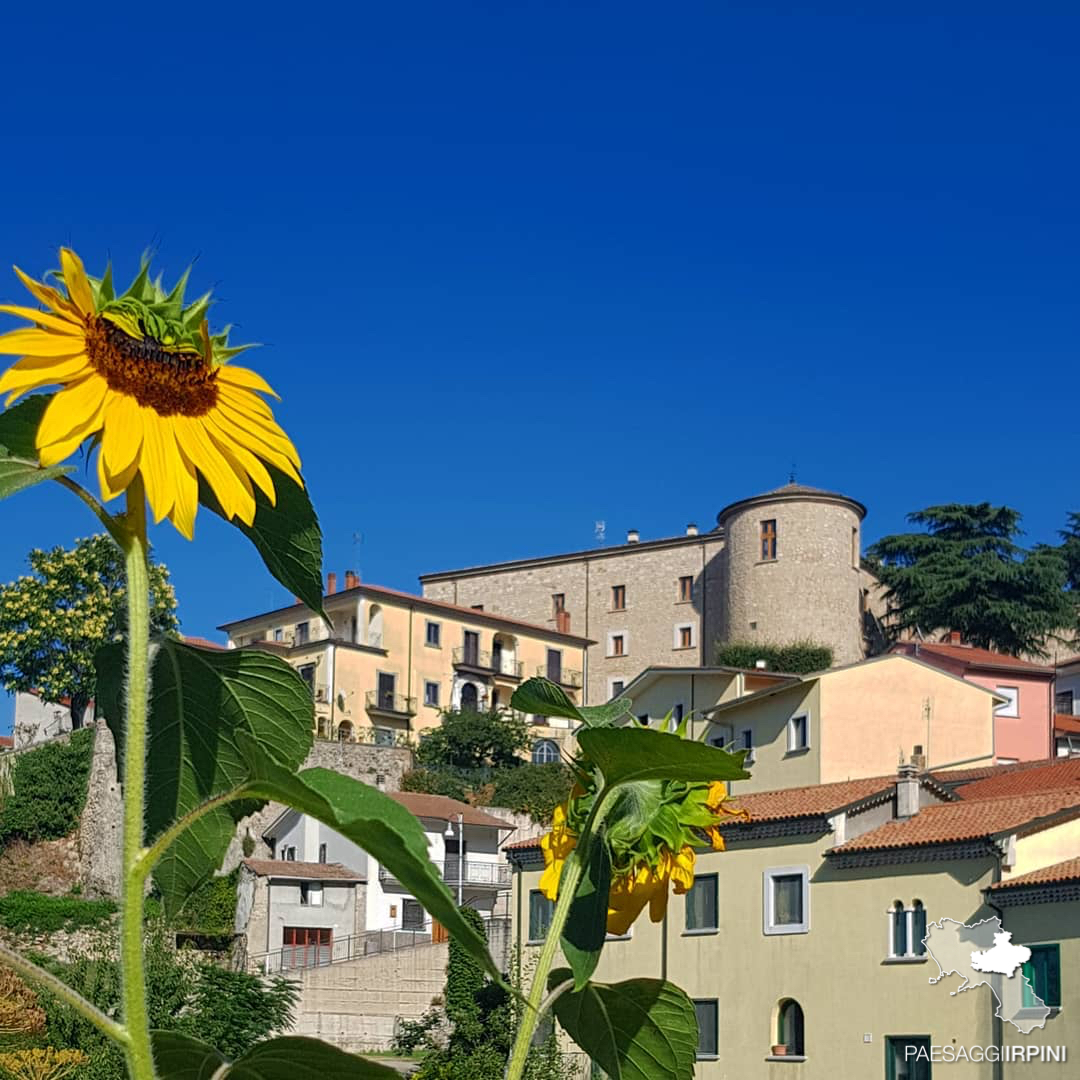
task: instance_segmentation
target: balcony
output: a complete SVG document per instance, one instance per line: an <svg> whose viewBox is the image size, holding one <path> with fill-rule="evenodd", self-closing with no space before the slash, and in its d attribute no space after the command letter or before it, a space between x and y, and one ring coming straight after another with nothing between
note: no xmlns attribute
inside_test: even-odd
<svg viewBox="0 0 1080 1080"><path fill-rule="evenodd" d="M453 650L452 658L454 666L482 673L517 680L521 680L523 673L523 663L503 654L465 647L458 647Z"/></svg>
<svg viewBox="0 0 1080 1080"><path fill-rule="evenodd" d="M392 692L369 690L366 694L366 708L368 712L397 717L413 717L416 713L416 698L403 696Z"/></svg>
<svg viewBox="0 0 1080 1080"><path fill-rule="evenodd" d="M582 671L563 669L557 673L557 678L552 677L554 673L550 671L547 665L539 665L536 670L536 675L567 688L578 690L582 689Z"/></svg>
<svg viewBox="0 0 1080 1080"><path fill-rule="evenodd" d="M446 862L434 862L433 864L447 886L456 887L460 881L463 886L489 888L497 890L508 890L511 885L511 868L507 862L487 862L467 858L463 860L459 872L459 860L452 855ZM388 869L380 864L379 869L379 880L381 884L400 887L400 884Z"/></svg>

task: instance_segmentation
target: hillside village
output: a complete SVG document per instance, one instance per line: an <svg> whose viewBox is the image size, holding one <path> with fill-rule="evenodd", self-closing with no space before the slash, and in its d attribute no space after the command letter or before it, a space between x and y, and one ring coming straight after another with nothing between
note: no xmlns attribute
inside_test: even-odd
<svg viewBox="0 0 1080 1080"><path fill-rule="evenodd" d="M493 953L505 970L542 944L553 906L538 889L547 820L484 799L402 789L424 734L438 729L446 712L511 714L528 728L530 764L550 765L573 757L576 729L570 720L513 710L512 695L528 678L543 677L580 705L630 698L629 724L655 727L686 722L693 738L746 751L750 779L730 783L731 800L749 815L725 826L726 852L702 849L694 887L659 925L643 919L602 953L599 979L674 975L693 999L699 1022L698 1077L773 1075L801 1064L804 1077L835 1077L843 1061L876 1076L883 1055L896 1078L907 1047L946 1043L960 1030L983 1045L1063 1045L1077 1035L1080 973L1080 657L1062 647L1041 661L974 646L948 627L890 636L886 593L862 554L863 503L844 495L793 483L722 508L715 528L651 540L630 529L623 544L462 569L425 571L417 595L328 573L323 606L333 624L302 603L251 614L224 613L220 640L185 639L198 649L263 651L288 661L311 690L313 747L308 761L380 788L422 823L431 858L459 903L480 913ZM172 927L173 940L238 970L291 980L298 991L293 1029L352 1050L389 1050L404 1023L420 1020L444 991L448 933L392 874L355 844L308 816L273 803L242 821L214 886L229 918ZM91 707L74 725L68 705L24 693L17 698L13 736L0 745L0 789L11 799L25 762L64 744L84 755L86 798L64 838L12 846L0 856L0 892L39 892L106 902L118 894L119 791L112 738ZM997 919L1036 955L1031 981L1049 1012L1044 1028L1026 1036L998 1016L988 995L928 990L935 966L923 943L929 925L940 919ZM717 663L717 648L728 642L763 653L798 642L827 652L821 669L785 671L763 658L739 665ZM83 931L73 929L33 939L62 959L80 951ZM991 1077L991 1068L957 1065L956 1076ZM1048 1064L1039 1075L1065 1078L1071 1066ZM730 972L756 974L716 980L721 960Z"/></svg>

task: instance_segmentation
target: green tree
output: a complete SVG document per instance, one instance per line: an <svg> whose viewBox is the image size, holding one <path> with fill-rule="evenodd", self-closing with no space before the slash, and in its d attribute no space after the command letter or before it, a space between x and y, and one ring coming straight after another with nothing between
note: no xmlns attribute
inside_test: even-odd
<svg viewBox="0 0 1080 1080"><path fill-rule="evenodd" d="M818 644L810 640L781 644L758 644L747 641L738 641L718 643L715 650L715 662L722 666L753 669L759 660L765 660L767 670L791 674L805 674L824 670L832 666L833 652L830 646Z"/></svg>
<svg viewBox="0 0 1080 1080"><path fill-rule="evenodd" d="M27 559L33 572L0 587L0 681L8 692L39 691L45 700L55 702L70 698L73 727L79 727L86 707L95 695L94 655L103 644L122 639L126 612L125 566L123 554L115 542L103 534L77 540L73 548L33 549ZM175 596L165 565L152 562L149 569L151 633L174 633L178 627Z"/></svg>
<svg viewBox="0 0 1080 1080"><path fill-rule="evenodd" d="M1067 586L1080 597L1080 512L1069 512L1067 516L1067 526L1059 534L1063 541L1060 550L1065 562Z"/></svg>
<svg viewBox="0 0 1080 1080"><path fill-rule="evenodd" d="M496 710L482 712L447 710L441 714L440 726L422 734L417 752L418 765L427 768L449 768L467 770L505 766L514 767L521 764L521 754L530 748L531 742L527 725L519 714Z"/></svg>
<svg viewBox="0 0 1080 1080"><path fill-rule="evenodd" d="M1066 592L1067 565L1062 549L1042 544L1027 550L1019 544L1021 515L1015 509L983 503L932 506L909 515L908 520L924 531L885 536L868 550L874 571L885 586L890 608L886 629L894 635L905 630L957 630L973 645L1014 654L1046 655L1046 642L1076 622L1072 600Z"/></svg>

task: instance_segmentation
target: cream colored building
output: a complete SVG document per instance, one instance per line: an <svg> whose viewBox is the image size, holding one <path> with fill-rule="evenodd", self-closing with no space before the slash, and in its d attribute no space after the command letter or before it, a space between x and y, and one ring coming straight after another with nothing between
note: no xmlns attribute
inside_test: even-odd
<svg viewBox="0 0 1080 1080"><path fill-rule="evenodd" d="M904 1080L927 1080L934 1075L962 1080L1073 1076L1080 1051L1080 989L1076 954L1080 891L1075 884L1046 896L1041 908L1020 902L1033 869L1056 865L1080 852L1080 794L1076 777L1048 777L1032 766L1026 781L1003 767L975 771L994 782L969 798L956 780L971 774L918 775L912 765L894 775L737 796L752 820L727 826L727 852L698 849L695 887L686 897L671 897L665 922L654 924L643 914L626 938L607 941L594 979L608 983L635 977L665 977L684 989L695 1003L700 1030L696 1076L705 1080ZM941 972L922 941L935 921L950 919L970 925L997 916L1018 944L1038 945L1048 966L1035 986L1048 997L1061 987L1044 1029L1026 1037L995 1016L997 1002L985 986L952 995L962 980L953 974L932 985ZM506 845L515 872L512 899L515 937L528 956L546 935L552 905L537 891L543 861L537 840ZM1032 1040L1069 1050L1069 1064L1003 1064L959 1062L916 1069L911 1058L923 1046L983 1047ZM1016 902L1006 907L996 883L1017 878ZM1018 980L1001 992L1005 1008L1015 1008ZM1042 782L1064 784L1063 788L1040 790Z"/></svg>
<svg viewBox="0 0 1080 1080"><path fill-rule="evenodd" d="M313 692L316 732L321 738L391 744L409 739L438 724L441 711L450 708L508 708L513 691L526 679L541 673L561 685L572 700L581 701L589 640L479 609L467 608L374 585L361 584L350 571L344 590L336 590L336 575L329 575L324 605L332 627L301 603L221 625L231 647L263 648L278 653L299 671ZM534 758L553 761L570 733L567 722L534 717Z"/></svg>
<svg viewBox="0 0 1080 1080"><path fill-rule="evenodd" d="M716 642L733 640L780 644L809 638L832 647L835 664L854 662L882 644L873 612L880 606L876 579L861 567L861 525L866 508L850 497L794 483L771 492L735 502L720 511L715 529L702 534L692 523L681 536L644 540L631 528L623 545L420 575L425 597L468 606L475 604L557 629L570 629L595 641L589 648L587 703L599 703L615 696L645 668L658 665L685 667L712 664Z"/></svg>

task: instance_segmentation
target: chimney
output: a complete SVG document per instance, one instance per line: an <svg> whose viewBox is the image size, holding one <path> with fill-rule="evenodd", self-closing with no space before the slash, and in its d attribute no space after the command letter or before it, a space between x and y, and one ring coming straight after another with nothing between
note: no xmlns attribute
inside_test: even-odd
<svg viewBox="0 0 1080 1080"><path fill-rule="evenodd" d="M627 544L637 544L640 540L639 529L628 529L627 536Z"/></svg>
<svg viewBox="0 0 1080 1080"><path fill-rule="evenodd" d="M346 590L354 588L360 584L359 575L353 570L346 570L344 587Z"/></svg>
<svg viewBox="0 0 1080 1080"><path fill-rule="evenodd" d="M953 630L949 632L948 640L949 644L958 645L963 644L963 636L961 632Z"/></svg>
<svg viewBox="0 0 1080 1080"><path fill-rule="evenodd" d="M570 634L571 617L569 612L563 610L556 613L556 629L558 633Z"/></svg>
<svg viewBox="0 0 1080 1080"><path fill-rule="evenodd" d="M698 527L696 523L689 523L686 527L686 536L697 536L699 533Z"/></svg>
<svg viewBox="0 0 1080 1080"><path fill-rule="evenodd" d="M337 576L336 572L328 572L327 577L327 593L328 595L336 593L337 589Z"/></svg>
<svg viewBox="0 0 1080 1080"><path fill-rule="evenodd" d="M916 815L919 810L919 804L920 784L917 765L913 763L899 764L896 785L896 815L898 819L907 819Z"/></svg>

